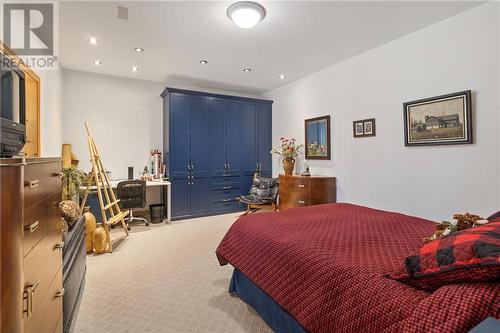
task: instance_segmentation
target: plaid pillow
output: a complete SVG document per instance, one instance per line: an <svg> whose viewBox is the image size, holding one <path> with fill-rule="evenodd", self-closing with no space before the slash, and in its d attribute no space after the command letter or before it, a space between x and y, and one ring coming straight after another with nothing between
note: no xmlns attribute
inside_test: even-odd
<svg viewBox="0 0 500 333"><path fill-rule="evenodd" d="M418 288L432 291L444 285L465 282L476 282L494 280L500 280L500 222L491 222L485 225L456 232L422 246L418 254L406 257L404 266L397 272L386 276Z"/></svg>

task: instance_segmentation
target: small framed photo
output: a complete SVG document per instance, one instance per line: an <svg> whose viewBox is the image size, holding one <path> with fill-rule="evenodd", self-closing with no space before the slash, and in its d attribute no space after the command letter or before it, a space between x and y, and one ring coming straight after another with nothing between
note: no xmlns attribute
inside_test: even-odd
<svg viewBox="0 0 500 333"><path fill-rule="evenodd" d="M473 143L472 127L471 90L439 96L403 103L404 115L405 146L442 145L469 144Z"/></svg>
<svg viewBox="0 0 500 333"><path fill-rule="evenodd" d="M375 118L370 118L372 119L368 119L353 121L353 137L355 138L366 137L375 136L376 134L375 122Z"/></svg>

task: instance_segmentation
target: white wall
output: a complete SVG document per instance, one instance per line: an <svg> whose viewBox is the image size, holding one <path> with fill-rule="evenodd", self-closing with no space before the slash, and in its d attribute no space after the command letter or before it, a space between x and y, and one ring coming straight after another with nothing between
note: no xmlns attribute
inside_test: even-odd
<svg viewBox="0 0 500 333"><path fill-rule="evenodd" d="M63 99L62 95L63 79L63 70L54 71L50 70L41 70L36 73L40 77L41 83L40 108L40 130L41 152L41 156L46 157L54 157L61 156L61 152L63 125Z"/></svg>
<svg viewBox="0 0 500 333"><path fill-rule="evenodd" d="M149 156L152 149L162 149L162 106L160 94L164 88L164 84L153 82L102 75L69 70L64 70L64 87L63 91L64 111L64 117L63 142L72 144L73 150L80 160L79 167L85 171L90 171L89 155L84 124L86 120L89 124L102 157L105 168L111 170L113 179L120 179L127 178L127 166L134 166L135 177L146 165L150 167Z"/></svg>
<svg viewBox="0 0 500 333"><path fill-rule="evenodd" d="M307 161L313 173L337 176L339 201L350 202L383 209L398 211L434 219L445 219L455 212L469 211L487 215L500 208L500 143L499 56L499 3L493 2L481 6L311 75L264 95L275 101L273 111L273 144L277 147L279 136L290 136L304 140L304 119L329 114L332 118L332 161ZM473 102L475 141L473 145L404 148L402 102L465 90L473 90ZM354 139L352 135L352 120L376 117L377 136L372 138ZM274 158L274 173L283 170L278 160ZM301 172L303 161L299 166Z"/></svg>

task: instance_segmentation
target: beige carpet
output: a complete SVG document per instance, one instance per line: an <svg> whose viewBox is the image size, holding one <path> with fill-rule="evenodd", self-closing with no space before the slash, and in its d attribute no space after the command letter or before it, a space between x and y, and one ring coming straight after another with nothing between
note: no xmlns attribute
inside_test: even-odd
<svg viewBox="0 0 500 333"><path fill-rule="evenodd" d="M85 290L75 325L74 331L78 333L123 332L212 332L223 333L252 332L273 332L253 310L237 297L230 296L227 292L232 270L230 266L220 267L215 256L215 249L229 227L235 221L236 213L181 221L170 224L153 225L147 228L143 226L132 226L132 234L122 242L112 254L87 256L87 273Z"/></svg>

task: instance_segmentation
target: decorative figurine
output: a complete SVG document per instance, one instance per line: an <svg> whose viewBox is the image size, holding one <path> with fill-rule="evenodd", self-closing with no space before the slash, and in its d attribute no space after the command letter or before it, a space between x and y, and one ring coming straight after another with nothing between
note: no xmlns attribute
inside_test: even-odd
<svg viewBox="0 0 500 333"><path fill-rule="evenodd" d="M310 171L308 165L303 173L301 173L301 176L311 176Z"/></svg>

